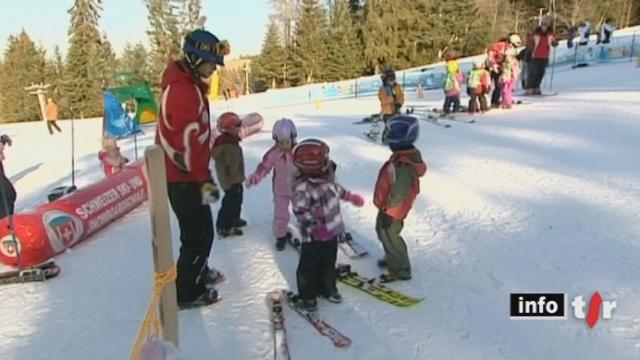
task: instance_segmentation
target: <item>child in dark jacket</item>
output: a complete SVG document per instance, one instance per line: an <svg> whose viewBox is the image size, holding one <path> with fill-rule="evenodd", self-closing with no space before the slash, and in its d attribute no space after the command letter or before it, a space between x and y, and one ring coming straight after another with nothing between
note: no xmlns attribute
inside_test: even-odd
<svg viewBox="0 0 640 360"><path fill-rule="evenodd" d="M344 224L341 214L339 200L347 201L359 207L363 206L364 200L361 196L348 191L332 179L332 163L329 158L329 146L320 140L308 139L301 142L295 147L293 157L298 174L294 175L293 186L293 211L296 217L301 238L301 253L296 274L299 295L297 299L297 305L312 312L317 309L316 295L320 295L335 303L341 302L342 298L337 289L336 284L337 276L335 267L337 254L337 238L344 233Z"/></svg>
<svg viewBox="0 0 640 360"><path fill-rule="evenodd" d="M240 145L240 141L239 133L241 126L241 120L238 115L232 112L227 112L220 115L217 121L217 126L220 134L215 140L211 150L211 155L215 163L215 168L219 182L225 193L222 202L216 221L216 225L217 233L222 237L237 236L244 235L240 227L246 226L246 221L240 218L243 196L243 182L245 178L244 161L242 149Z"/></svg>
<svg viewBox="0 0 640 360"><path fill-rule="evenodd" d="M386 283L398 280L411 280L411 268L406 244L400 233L403 227L403 221L411 210L414 201L420 191L420 185L419 178L426 173L427 167L422 159L420 151L413 146L419 132L418 120L411 116L396 116L387 123L388 143L393 154L380 170L374 192L374 204L379 210L376 222L376 233L384 248L385 256L378 264L382 267L387 267L388 272L380 276L380 282Z"/></svg>

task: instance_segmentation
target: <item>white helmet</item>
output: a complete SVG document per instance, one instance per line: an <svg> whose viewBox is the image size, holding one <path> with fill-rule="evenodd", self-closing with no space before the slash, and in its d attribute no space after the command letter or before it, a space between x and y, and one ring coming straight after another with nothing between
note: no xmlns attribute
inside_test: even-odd
<svg viewBox="0 0 640 360"><path fill-rule="evenodd" d="M509 42L515 46L518 47L522 46L522 41L519 35L514 33L509 35Z"/></svg>
<svg viewBox="0 0 640 360"><path fill-rule="evenodd" d="M292 120L286 118L282 118L274 123L272 131L272 138L276 141L288 139L292 140L294 143L297 136L297 131L295 125Z"/></svg>

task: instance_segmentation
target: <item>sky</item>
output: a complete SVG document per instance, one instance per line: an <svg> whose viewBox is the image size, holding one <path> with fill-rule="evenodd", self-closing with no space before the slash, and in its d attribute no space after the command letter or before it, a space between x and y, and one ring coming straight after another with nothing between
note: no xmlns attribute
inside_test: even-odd
<svg viewBox="0 0 640 360"><path fill-rule="evenodd" d="M69 17L67 10L73 5L73 0L21 0L10 2L11 6L4 6L0 14L0 51L4 54L8 37L24 29L35 43L42 45L47 51L50 56L57 44L64 55L68 46ZM206 16L205 28L220 38L229 40L232 52L230 57L235 58L240 55L257 54L260 50L266 29L270 7L267 0L202 0L202 15ZM101 32L105 32L115 51L120 54L127 42L135 43L141 41L148 46L148 38L146 34L148 28L147 11L144 0L103 0L103 9L100 21Z"/></svg>

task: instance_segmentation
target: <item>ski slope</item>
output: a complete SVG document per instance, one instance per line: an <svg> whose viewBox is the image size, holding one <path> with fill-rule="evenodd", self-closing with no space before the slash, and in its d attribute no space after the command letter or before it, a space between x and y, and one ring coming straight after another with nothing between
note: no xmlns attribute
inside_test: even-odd
<svg viewBox="0 0 640 360"><path fill-rule="evenodd" d="M453 123L446 129L421 121L421 136L417 143L430 169L421 182L422 190L402 232L409 245L414 280L392 285L406 293L427 297L423 303L408 309L395 308L354 289L338 285L346 301L336 306L320 299L319 315L354 341L348 349L337 349L290 309L284 308L291 358L295 359L640 359L640 121L640 70L624 62L556 72L553 85L559 96L525 99L529 104L473 117L476 124ZM144 205L56 259L63 269L59 277L46 282L0 287L0 359L127 359L151 295L152 275L149 217ZM183 359L271 359L273 352L265 296L272 288L294 287L298 254L291 248L276 253L271 233L272 203L270 178L245 192L243 216L250 223L243 238L215 239L210 264L225 272L228 280L218 287L223 301L206 308L179 312L180 352ZM390 154L387 148L369 141L362 134L369 126L351 124L379 108L375 97L325 102L320 109L307 105L268 109L255 108L250 97L214 105L217 114L229 108L240 113L259 111L266 118L265 130L242 142L249 174L271 144L271 124L280 117L291 117L297 124L300 138L319 137L331 145L331 155L338 164L338 180L347 188L363 194L369 200L361 210L344 203L343 212L347 226L372 254L357 261L338 256L363 275L379 275L374 261L383 254L374 232L376 210L371 202L377 171ZM5 150L5 168L18 190L17 211L45 202L48 189L70 183L69 121L62 121L63 133L49 136L43 123L1 125L0 132L12 135L14 146ZM520 292L565 292L569 301L581 294L587 301L595 290L618 305L611 320L600 320L593 329L573 316L570 305L565 321L518 321L509 319L509 294ZM76 184L81 187L102 177L97 157L101 127L99 119L76 121ZM444 96L435 90L420 100L409 94L409 103L439 107ZM137 141L141 148L153 141L153 126ZM119 145L133 159L133 141L121 141ZM172 218L175 257L179 245L176 221Z"/></svg>

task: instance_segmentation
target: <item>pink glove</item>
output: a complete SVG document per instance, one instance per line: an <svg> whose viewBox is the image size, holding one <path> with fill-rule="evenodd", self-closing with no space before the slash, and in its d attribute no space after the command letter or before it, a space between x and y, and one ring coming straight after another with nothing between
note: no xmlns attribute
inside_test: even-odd
<svg viewBox="0 0 640 360"><path fill-rule="evenodd" d="M349 202L358 207L362 207L363 206L365 201L363 197L361 195L357 194L348 191L344 193L343 199L348 202Z"/></svg>
<svg viewBox="0 0 640 360"><path fill-rule="evenodd" d="M245 180L245 185L248 189L249 188L258 184L260 180L258 175L255 173L251 175L250 175L246 181Z"/></svg>

